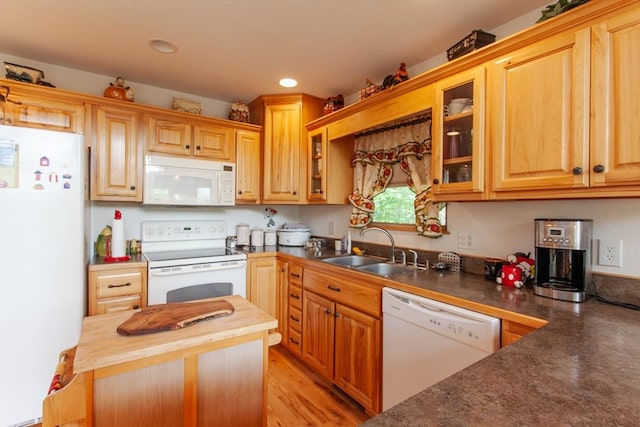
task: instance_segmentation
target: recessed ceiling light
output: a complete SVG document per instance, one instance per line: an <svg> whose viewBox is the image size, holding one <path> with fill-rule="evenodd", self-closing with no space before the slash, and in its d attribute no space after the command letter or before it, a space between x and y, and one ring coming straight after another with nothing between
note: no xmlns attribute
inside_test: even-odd
<svg viewBox="0 0 640 427"><path fill-rule="evenodd" d="M149 46L155 50L162 53L169 53L167 54L173 53L177 51L177 46L165 40L157 39L153 39L148 42Z"/></svg>
<svg viewBox="0 0 640 427"><path fill-rule="evenodd" d="M297 84L298 84L296 80L291 78L284 78L279 81L280 86L289 88L297 86Z"/></svg>

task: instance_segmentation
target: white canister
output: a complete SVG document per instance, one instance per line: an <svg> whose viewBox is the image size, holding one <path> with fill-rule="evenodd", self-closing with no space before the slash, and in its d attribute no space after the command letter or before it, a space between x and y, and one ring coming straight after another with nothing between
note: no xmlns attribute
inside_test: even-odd
<svg viewBox="0 0 640 427"><path fill-rule="evenodd" d="M275 246L277 243L277 235L275 230L266 230L264 233L264 242L265 246Z"/></svg>
<svg viewBox="0 0 640 427"><path fill-rule="evenodd" d="M248 246L250 243L250 229L248 224L238 224L236 228L236 233L237 239L236 244L239 246Z"/></svg>
<svg viewBox="0 0 640 427"><path fill-rule="evenodd" d="M264 246L264 233L263 229L259 228L255 228L251 230L251 246L255 247L259 247Z"/></svg>

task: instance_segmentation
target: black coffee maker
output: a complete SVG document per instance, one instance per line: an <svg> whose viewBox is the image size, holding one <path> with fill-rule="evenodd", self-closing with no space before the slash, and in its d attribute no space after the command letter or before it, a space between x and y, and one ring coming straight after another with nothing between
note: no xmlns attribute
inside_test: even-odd
<svg viewBox="0 0 640 427"><path fill-rule="evenodd" d="M534 294L560 300L575 302L585 301L587 285L591 282L591 263L592 231L593 220L588 219L535 219L535 242L536 278L534 286Z"/></svg>

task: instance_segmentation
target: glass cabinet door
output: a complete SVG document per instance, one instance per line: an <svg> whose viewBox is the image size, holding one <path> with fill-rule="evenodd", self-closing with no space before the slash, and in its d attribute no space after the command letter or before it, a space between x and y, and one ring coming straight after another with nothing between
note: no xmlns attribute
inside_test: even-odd
<svg viewBox="0 0 640 427"><path fill-rule="evenodd" d="M450 195L453 197L441 197L442 200L463 200L480 198L484 187L483 181L484 125L484 98L485 72L483 66L478 68L452 76L436 83L436 98L433 122L434 126L433 167L433 193L439 195Z"/></svg>
<svg viewBox="0 0 640 427"><path fill-rule="evenodd" d="M308 156L309 160L308 167L308 200L324 200L326 193L326 168L327 146L326 128L323 127L309 133L309 151Z"/></svg>

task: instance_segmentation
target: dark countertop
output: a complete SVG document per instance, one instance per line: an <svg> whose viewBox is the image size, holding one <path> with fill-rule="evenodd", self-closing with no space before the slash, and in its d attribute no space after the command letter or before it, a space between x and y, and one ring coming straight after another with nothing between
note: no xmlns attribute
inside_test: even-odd
<svg viewBox="0 0 640 427"><path fill-rule="evenodd" d="M624 426L639 425L640 405L640 312L598 302L594 298L580 304L553 300L533 295L532 290L502 287L478 275L430 270L392 276L388 285L428 297L446 296L446 302L457 299L464 301L467 308L475 304L545 320L548 324L464 370L423 391L364 423L362 427L435 426L540 426L544 425L581 426ZM312 249L278 247L277 252L307 259L314 259L337 255L335 251L329 250L317 256Z"/></svg>

